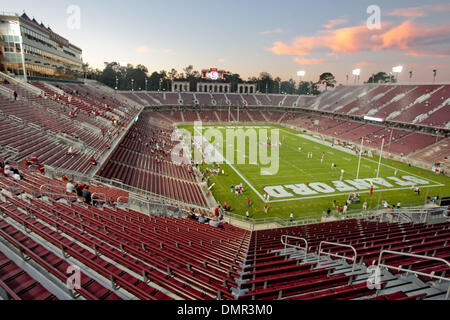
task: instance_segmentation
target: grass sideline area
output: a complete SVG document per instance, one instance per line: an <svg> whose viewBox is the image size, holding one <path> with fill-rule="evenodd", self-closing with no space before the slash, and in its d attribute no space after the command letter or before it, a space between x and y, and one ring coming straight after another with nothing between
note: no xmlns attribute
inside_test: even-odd
<svg viewBox="0 0 450 320"><path fill-rule="evenodd" d="M231 164L222 163L219 175L209 174L209 186L214 185L211 190L216 200L221 204L230 205L233 213L245 216L247 210L253 219L273 217L288 218L292 212L295 218L320 215L328 209L334 210L334 201L342 208L351 193L359 193L361 203L349 205L349 210L362 209L363 203L367 203L368 209L373 209L385 201L392 205L412 206L424 204L427 198L436 196L443 197L450 196L450 178L399 162L383 158L379 176L380 180L376 179L379 157L371 158L367 156L362 157L359 176L360 180L356 180L359 157L355 151L342 151L325 141L320 143L304 137L305 133L275 125L260 126L256 125L204 125L204 129L213 128L220 130L224 138L224 154L227 144L234 143L226 140L226 129L254 129L258 132L267 127L269 138L271 130L278 129L281 146L272 146L267 148L279 148L279 172L274 175L261 175L261 165L249 164L248 157L250 150L248 137L245 150L239 150L235 142L235 161ZM231 192L231 187L241 183L244 187L244 192L241 196ZM263 194L268 190L274 193L268 203L268 214L264 209L265 204ZM236 155L243 152L247 160L245 164L236 164L237 160ZM216 164L203 164L199 167L204 172L208 169L218 169ZM194 125L181 125L178 129L185 129L194 135ZM413 191L415 185L421 188L420 195ZM370 194L370 184L374 185L373 195ZM345 172L342 181L340 177L342 168ZM323 162L321 160L323 153L326 153ZM332 169L332 163L336 164L336 169ZM307 158L312 151L312 159ZM249 209L248 199L252 201ZM215 143L214 139L210 139L211 144Z"/></svg>

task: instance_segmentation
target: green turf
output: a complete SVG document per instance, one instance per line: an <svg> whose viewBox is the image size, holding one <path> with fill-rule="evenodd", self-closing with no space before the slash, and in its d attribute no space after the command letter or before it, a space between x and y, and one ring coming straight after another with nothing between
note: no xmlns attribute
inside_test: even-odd
<svg viewBox="0 0 450 320"><path fill-rule="evenodd" d="M279 126L269 126L273 129L279 129L282 145L279 150L279 170L277 174L272 176L261 175L261 166L247 164L234 164L234 168L263 196L265 187L274 186L283 186L297 184L324 183L334 188L332 182L340 180L341 168L345 170L344 180L356 178L359 157L355 154L349 154L331 147L331 144L323 145L297 136L300 132ZM264 202L236 172L228 164L222 164L221 169L225 170L225 175L210 176L209 185L215 184L212 190L213 194L217 201L231 205L233 213L244 215L248 209L251 218L275 217L286 218L292 213L297 217L317 215L322 213L329 208L333 210L333 200L337 201L338 205L343 206L351 191L337 191L328 195L320 193L312 196L321 198L306 199L302 196L294 194L291 189L285 189L293 195L292 199L301 198L300 200L269 203L269 214L264 213ZM369 209L376 207L384 200L391 204L396 204L400 202L403 206L424 204L427 196L450 196L450 178L399 162L387 159L383 159L379 178L393 177L396 169L408 172L399 171L396 176L401 179L406 175L432 180L428 186L443 185L430 188L421 188L420 197L409 187L405 190L395 190L379 191L375 188L373 196L360 190L361 203L351 205L348 210L361 209L363 203L367 202ZM375 178L379 159L376 155L374 159L363 157L360 168L360 179ZM230 191L230 186L243 183L245 191L243 195L236 195ZM200 166L203 171L207 168L216 168L213 164ZM180 126L180 127L193 133L193 126ZM331 170L331 163L337 164L337 170ZM269 201L290 199L292 198L273 198ZM325 160L321 163L322 152L326 152ZM249 210L246 202L249 198L252 204ZM308 159L308 152L313 152L313 159ZM249 151L249 144L247 139L246 156ZM219 129L225 138L225 129ZM380 190L385 188L376 183ZM403 188L395 184L393 188ZM225 140L225 145L231 142ZM252 126L245 125L244 129ZM303 151L298 151L301 146ZM393 181L386 179L389 183Z"/></svg>

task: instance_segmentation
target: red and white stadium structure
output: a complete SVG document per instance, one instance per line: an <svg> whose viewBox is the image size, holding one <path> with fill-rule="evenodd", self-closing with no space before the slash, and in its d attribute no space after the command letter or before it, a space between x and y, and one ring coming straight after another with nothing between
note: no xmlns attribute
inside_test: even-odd
<svg viewBox="0 0 450 320"><path fill-rule="evenodd" d="M74 299L85 300L260 300L264 299L303 300L330 299L379 300L448 299L450 262L450 225L447 208L415 208L355 217L351 219L284 227L271 224L269 228L259 228L230 220L217 226L205 224L186 218L185 211L192 209L209 214L215 205L197 169L173 164L168 153L149 155L147 146L155 141L171 149L176 142L170 140L175 124L201 121L211 123L268 123L286 126L356 145L364 137L369 147L378 150L384 137L391 157L429 169L435 162L444 163L444 172L449 173L447 160L450 155L450 84L372 84L340 86L317 97L292 95L189 92L117 92L93 80L80 83L42 81L21 81L0 73L0 160L20 169L25 179L18 181L2 176L0 184L0 299L55 300ZM66 192L64 177L88 185L98 206L86 205L75 196ZM36 156L45 169L45 174L25 166L24 161ZM379 281L371 286L372 266L380 267ZM79 286L66 286L75 273L81 276ZM380 122L367 120L367 116L384 120ZM90 164L93 156L98 165Z"/></svg>

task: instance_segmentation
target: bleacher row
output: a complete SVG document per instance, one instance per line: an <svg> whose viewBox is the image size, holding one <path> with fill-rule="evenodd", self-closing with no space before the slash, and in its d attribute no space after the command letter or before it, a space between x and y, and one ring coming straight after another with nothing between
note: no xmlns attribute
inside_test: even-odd
<svg viewBox="0 0 450 320"><path fill-rule="evenodd" d="M99 175L107 179L112 179L119 180L124 184L158 195L168 198L203 207L207 207L207 202L190 165L180 164L173 163L171 159L171 151L176 142L171 141L173 128L169 129L164 127L158 127L158 122L149 122L152 120L151 113L147 112L143 112L140 117L139 121L132 127L110 158L106 165L100 170Z"/></svg>
<svg viewBox="0 0 450 320"><path fill-rule="evenodd" d="M3 192L0 208L0 238L3 243L32 260L34 265L38 265L49 273L48 277L57 282L66 283L68 276L66 272L69 265L77 265L82 269L81 289L75 289L75 296L79 295L85 299L120 299L124 298L153 299L213 299L219 297L223 299L233 299L228 286L233 286L249 239L249 232L227 225L222 229L215 228L189 220L183 219L151 217L134 211L106 207L100 208L49 198L47 200L22 193L20 197ZM19 286L12 280L17 273L17 268L2 268L8 266L9 260L5 258L5 264L0 264L1 280L0 285L7 288L10 298L16 299L18 295L26 299L52 299L56 298L40 287L35 289L37 283L30 281ZM122 294L114 294L114 290L119 290ZM96 274L95 280L88 275ZM22 277L28 280L29 276Z"/></svg>
<svg viewBox="0 0 450 320"><path fill-rule="evenodd" d="M192 106L196 105L203 106L242 106L246 105L251 106L264 106L291 107L299 106L300 101L300 96L296 95L272 94L250 94L228 93L204 93L182 92L137 92L133 93L127 92L122 92L120 93L138 103L153 106L167 105L172 106Z"/></svg>
<svg viewBox="0 0 450 320"><path fill-rule="evenodd" d="M0 90L0 122L2 133L0 141L0 148L9 150L8 159L20 161L36 156L41 164L87 174L92 168L89 161L93 157L98 159L107 151L127 125L140 110L134 106L126 105L110 96L99 87L78 84L54 85L55 91L47 84L39 82L30 83L42 92L39 94L22 85L2 82L0 86L5 89ZM14 91L19 95L16 102L11 95ZM68 150L73 145L74 155L68 155ZM64 95L59 93L62 87L67 91ZM112 118L118 121L116 125L112 124Z"/></svg>
<svg viewBox="0 0 450 320"><path fill-rule="evenodd" d="M339 272L336 264L322 256L321 263L313 262L299 263L297 259L292 259L289 253L283 252L284 245L280 241L282 235L304 238L308 241L308 252L317 252L322 241L353 246L357 253L357 263L363 264L367 267L377 263L380 252L384 249L442 258L450 262L450 222L435 225L383 223L360 220L346 220L298 227L277 229L253 232L249 247L241 290L246 290L241 299L280 299L299 300L372 298L376 290L368 288L366 282L368 276L363 273ZM445 276L450 271L449 267L441 262L402 256L395 254L383 255L382 263L417 271ZM402 287L394 281L388 282L383 287L388 293L385 299L398 299L415 298L427 296L427 290L422 288L415 290L403 282ZM350 257L354 256L352 249L326 244L321 246L323 251ZM303 241L292 239L288 243L305 247ZM424 282L434 280L428 277L421 277Z"/></svg>
<svg viewBox="0 0 450 320"><path fill-rule="evenodd" d="M442 258L450 261L450 222L431 225L409 223L405 224L358 220L348 220L294 227L250 232L225 224L219 229L189 219L149 216L131 210L106 207L99 208L73 202L27 195L15 196L2 192L0 203L0 241L30 265L49 281L39 283L4 253L0 253L0 286L11 299L56 300L61 292L52 292L49 283L64 285L72 274L68 270L69 266L81 267L81 287L73 290L73 298L93 300L144 299L148 300L191 299L199 300L218 299L232 300L265 299L309 300L330 299L404 300L417 299L441 299L444 293L432 290L432 277L418 276L424 285L417 288L416 281L402 280L395 271L382 277L381 289L367 287L367 275L364 268L377 262L380 251L384 249ZM450 271L448 266L438 262L390 254L384 256L383 263L442 276ZM357 268L353 272L338 259L328 259L323 255L317 260L318 246L323 241L352 245L357 253ZM315 257L303 260L304 251L286 251L280 240L283 235L305 238L308 242L307 254ZM322 251L353 257L352 250L333 245L322 245ZM303 242L291 239L290 244L304 246Z"/></svg>
<svg viewBox="0 0 450 320"><path fill-rule="evenodd" d="M396 122L418 124L435 127L448 128L450 121L450 114L447 109L450 104L450 85L412 85L373 85L351 86L340 86L336 90L323 94L313 103L308 106L310 109L332 113L363 117L367 115Z"/></svg>

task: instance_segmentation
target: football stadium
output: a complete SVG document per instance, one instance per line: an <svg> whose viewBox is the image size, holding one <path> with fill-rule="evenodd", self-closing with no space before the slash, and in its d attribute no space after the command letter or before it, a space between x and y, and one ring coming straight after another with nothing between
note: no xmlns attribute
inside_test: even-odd
<svg viewBox="0 0 450 320"><path fill-rule="evenodd" d="M133 1L127 7L105 7L85 1L77 3L19 1L2 4L0 21L0 300L123 300L222 301L222 315L271 315L273 301L334 300L448 300L450 296L450 27L448 19L450 3L443 1L396 3L381 0L377 6L362 0L357 6L345 0L341 6L328 0L326 13L300 1L286 1L279 7L263 2L253 9L251 4L232 1L236 7L221 8L228 17L208 28L208 13L221 10L219 3L200 1L189 6L181 1L161 4ZM172 314L208 317L211 309L186 305ZM305 19L293 22L286 5ZM259 17L240 20L248 9ZM195 22L183 15L198 12ZM239 305L229 306L225 302L239 301ZM269 304L251 305L262 299Z"/></svg>

